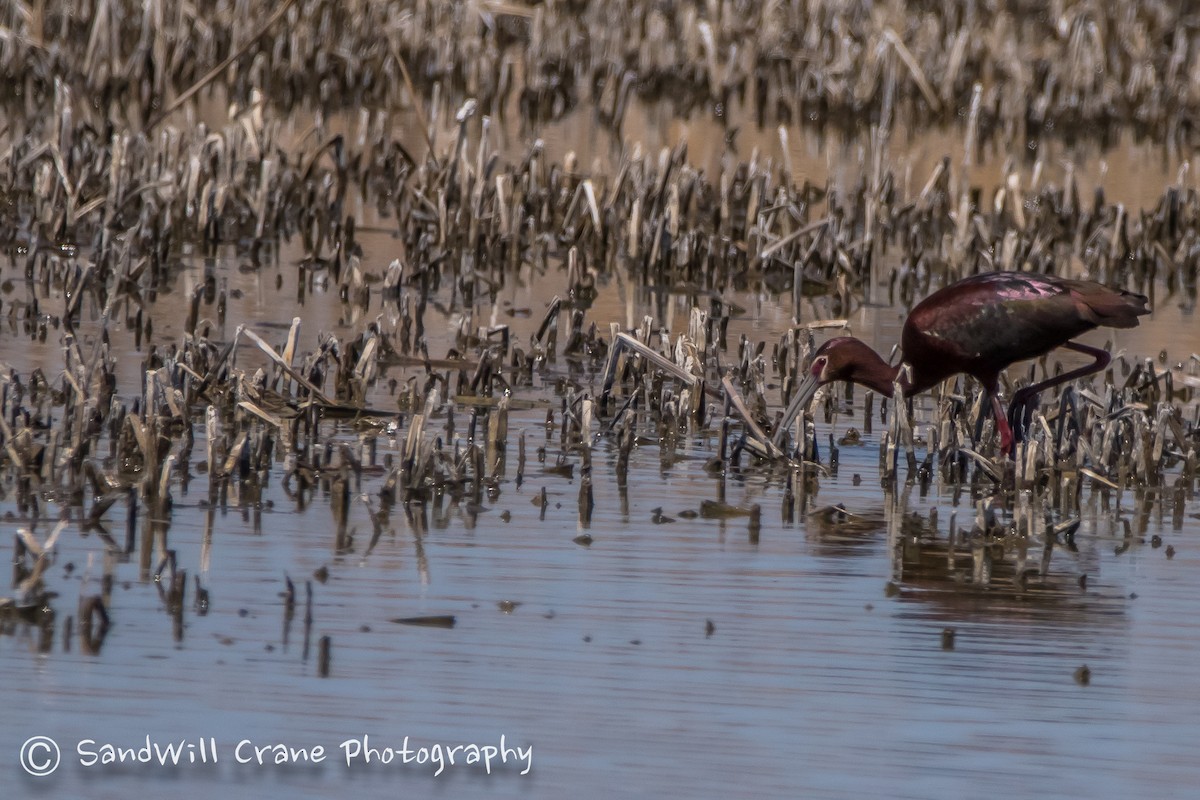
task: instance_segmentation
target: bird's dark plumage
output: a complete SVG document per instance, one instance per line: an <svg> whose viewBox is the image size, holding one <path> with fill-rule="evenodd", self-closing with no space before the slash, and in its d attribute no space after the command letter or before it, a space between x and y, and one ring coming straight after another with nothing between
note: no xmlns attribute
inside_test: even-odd
<svg viewBox="0 0 1200 800"><path fill-rule="evenodd" d="M914 307L904 325L901 339L904 361L911 368L911 379L902 378L901 368L887 365L870 347L854 337L838 337L825 342L815 353L808 371L784 417L787 423L807 404L820 385L836 381L858 382L891 397L898 378L905 395L926 391L951 376L964 372L980 381L991 396L1003 447L1007 450L1013 441L1011 428L997 397L999 373L1011 363L1040 356L1061 346L1094 356L1094 363L1021 390L1013 397L1012 409L1025 408L1040 390L1104 369L1110 358L1105 351L1072 342L1073 338L1098 327L1131 328L1137 325L1139 316L1150 313L1147 297L1093 282L1022 272L992 272L969 277L936 291Z"/></svg>
<svg viewBox="0 0 1200 800"><path fill-rule="evenodd" d="M969 277L935 292L914 307L903 328L901 345L905 362L912 366L913 378L908 393L924 391L960 371L979 379L992 392L1000 371L1014 362L1038 357L1099 326L1129 328L1138 325L1137 316L1149 313L1147 297L1093 282L1020 272L992 272Z"/></svg>

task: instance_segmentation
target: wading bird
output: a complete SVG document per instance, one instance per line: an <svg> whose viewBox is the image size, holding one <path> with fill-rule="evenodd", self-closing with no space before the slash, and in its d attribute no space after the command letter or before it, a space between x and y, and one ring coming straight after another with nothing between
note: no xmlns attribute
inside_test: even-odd
<svg viewBox="0 0 1200 800"><path fill-rule="evenodd" d="M1148 297L1092 282L1021 272L992 272L969 277L938 290L913 308L902 329L903 362L911 368L911 376L902 374L902 365L890 366L866 344L853 337L836 337L818 347L775 434L776 445L793 419L808 406L818 387L837 381L856 382L890 398L897 379L906 397L929 389L955 374L966 373L980 382L990 397L1003 452L1011 454L1015 435L998 397L999 372L1014 362L1038 357L1060 346L1094 357L1093 363L1016 391L1009 406L1014 425L1026 424L1039 392L1106 368L1111 358L1108 352L1070 340L1096 327L1131 328L1137 326L1139 316L1149 313Z"/></svg>

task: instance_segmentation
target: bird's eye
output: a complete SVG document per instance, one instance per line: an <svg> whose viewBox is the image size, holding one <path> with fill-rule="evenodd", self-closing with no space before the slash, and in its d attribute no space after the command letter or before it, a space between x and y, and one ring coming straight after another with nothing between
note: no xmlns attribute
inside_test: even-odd
<svg viewBox="0 0 1200 800"><path fill-rule="evenodd" d="M823 356L814 359L811 369L812 375L819 378L822 374L827 363L827 358Z"/></svg>

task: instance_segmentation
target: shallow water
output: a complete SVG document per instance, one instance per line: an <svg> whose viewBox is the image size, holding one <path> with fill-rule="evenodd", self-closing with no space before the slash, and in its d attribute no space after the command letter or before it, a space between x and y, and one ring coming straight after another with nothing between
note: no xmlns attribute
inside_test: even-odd
<svg viewBox="0 0 1200 800"><path fill-rule="evenodd" d="M840 467L790 520L784 473L747 468L720 479L703 470L716 436L692 435L667 457L653 441L634 449L626 492L614 480L615 442L602 437L592 450L595 512L580 520L578 455L573 479L544 471L534 452L543 444L550 463L561 451L541 409L510 418L508 472L496 499L393 509L373 550L371 509L359 499L351 504L352 549L337 552L327 485L304 507L285 492L277 469L259 507L230 492L221 508L207 508L207 480L200 470L175 500L168 545L189 577L182 635L177 638L157 585L132 557L115 567L111 630L96 655L62 633L79 595L96 594L105 548L96 535L67 527L48 581L58 592L59 630L43 653L35 628L18 626L0 639L1 756L6 783L20 796L124 797L146 789L180 796L326 797L344 789L369 796L652 796L958 797L985 783L994 794L1113 797L1186 794L1200 779L1191 744L1199 734L1200 671L1195 653L1196 500L1188 500L1178 528L1169 509L1139 513L1132 491L1119 500L1086 487L1076 547L1054 546L1045 582L1020 590L1001 579L988 591L968 586L969 549L947 567L949 521L969 529L976 507L935 483L924 497L916 486L894 496L880 488L877 434L840 449ZM333 286L296 305L298 251L285 247L278 266L247 273L230 257L207 266L241 297L231 300L225 337L243 322L277 342L294 314L305 318L300 351L313 348L318 332L348 329ZM345 763L339 743L366 736L373 747L482 745L532 747L532 764L462 765ZM1184 361L1200 344L1190 309L1164 297L1140 329L1089 336L1140 359L1167 347L1171 361ZM138 749L148 738L158 744L216 737L217 764L82 766L74 747L82 739ZM1156 199L1178 168L1128 144L1107 158L1110 194L1127 190L1131 205ZM524 340L565 280L527 275L502 290L494 313ZM790 298L743 294L729 335L775 341L791 322ZM155 343L177 341L187 296L207 268L196 258L155 304ZM633 325L655 310L648 293L626 293L616 282L601 287L587 319ZM903 308L863 307L848 317L854 331L884 351L897 340ZM237 764L239 741L327 750L322 764ZM20 745L34 735L52 736L63 750L55 775L35 780L16 766ZM852 145L822 149L805 142L797 152L816 181L862 162ZM29 347L23 339L3 357L22 372L59 363L56 341ZM364 235L364 264L379 272L397 253L388 235ZM746 516L705 518L701 504L716 499L763 512L757 534ZM129 331L113 335L131 356L119 376L122 395L136 394L140 369ZM946 148L908 142L917 187ZM571 119L546 131L548 147L586 151ZM682 295L668 299L666 325L682 329L691 302ZM514 482L515 440L525 430L530 458L520 487ZM805 515L836 503L859 516L854 524ZM453 628L397 624L395 619L453 614ZM331 677L317 677L318 639L332 638ZM351 490L377 500L382 474L370 473ZM561 358L533 391L541 398L568 368ZM207 615L193 609L197 575L212 599ZM126 527L120 503L104 517L119 541ZM448 340L449 321L431 335L431 354L441 356ZM294 615L287 617L285 575L298 586ZM312 586L312 626L305 642L305 583ZM591 371L572 376L594 394L600 378ZM693 149L693 160L720 159L712 144ZM1042 559L1041 536L1033 536L1029 563ZM544 512L532 501L544 486L550 501ZM1091 671L1087 686L1074 677L1083 664ZM862 417L835 422L837 435ZM368 228L387 225L362 210ZM607 142L585 152L602 159ZM247 346L238 359L262 359ZM804 320L828 312L818 303ZM900 524L915 511L922 524ZM18 512L9 497L0 512Z"/></svg>

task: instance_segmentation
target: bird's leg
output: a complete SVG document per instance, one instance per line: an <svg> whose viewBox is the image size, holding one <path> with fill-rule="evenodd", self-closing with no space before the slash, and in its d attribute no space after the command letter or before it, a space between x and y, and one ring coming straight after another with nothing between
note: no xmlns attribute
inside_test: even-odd
<svg viewBox="0 0 1200 800"><path fill-rule="evenodd" d="M1001 436L1001 451L1007 456L1011 456L1013 449L1013 434L1004 410L999 398L999 388L997 378L980 379L987 396L991 402L991 406L996 425L996 432ZM975 441L980 442L985 416L982 408L976 424Z"/></svg>
<svg viewBox="0 0 1200 800"><path fill-rule="evenodd" d="M1038 395L1043 391L1104 369L1110 363L1111 357L1108 351L1069 341L1061 346L1091 356L1095 359L1093 363L1062 374L1033 385L1023 388L1014 393L1009 408L1008 421L1017 441L1023 440L1025 432L1032 421L1033 411L1037 404Z"/></svg>
<svg viewBox="0 0 1200 800"><path fill-rule="evenodd" d="M998 432L1001 438L1001 451L1008 456L1012 455L1015 442L1013 432L1002 405L997 394L992 393L992 403Z"/></svg>

